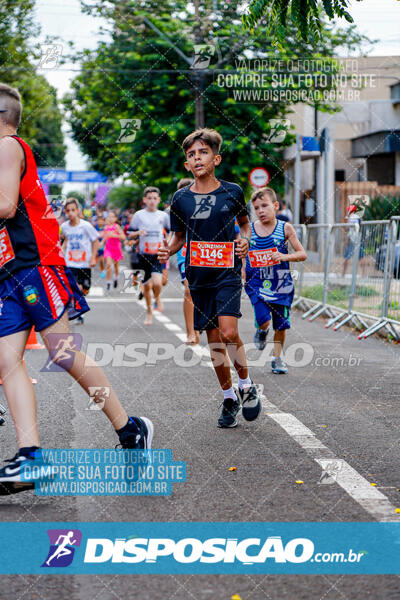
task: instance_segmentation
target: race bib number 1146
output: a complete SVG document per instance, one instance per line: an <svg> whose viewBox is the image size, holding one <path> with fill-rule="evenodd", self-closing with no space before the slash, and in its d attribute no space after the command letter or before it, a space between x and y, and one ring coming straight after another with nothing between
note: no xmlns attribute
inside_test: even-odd
<svg viewBox="0 0 400 600"><path fill-rule="evenodd" d="M234 268L234 242L214 242L192 241L190 243L190 266L226 268Z"/></svg>

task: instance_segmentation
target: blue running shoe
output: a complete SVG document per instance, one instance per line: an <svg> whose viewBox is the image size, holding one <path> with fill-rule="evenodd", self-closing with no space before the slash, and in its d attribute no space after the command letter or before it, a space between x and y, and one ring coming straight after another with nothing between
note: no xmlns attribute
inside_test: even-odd
<svg viewBox="0 0 400 600"><path fill-rule="evenodd" d="M282 361L281 357L277 357L272 359L271 364L271 368L273 373L278 374L286 374L288 371L288 369L284 362Z"/></svg>
<svg viewBox="0 0 400 600"><path fill-rule="evenodd" d="M154 427L152 421L145 417L129 417L129 421L130 427L119 435L120 445L123 449L131 449L144 450L151 449L152 439L153 439Z"/></svg>
<svg viewBox="0 0 400 600"><path fill-rule="evenodd" d="M268 336L269 328L267 330L257 329L254 336L254 343L257 349L261 351L265 348L266 344L267 336Z"/></svg>

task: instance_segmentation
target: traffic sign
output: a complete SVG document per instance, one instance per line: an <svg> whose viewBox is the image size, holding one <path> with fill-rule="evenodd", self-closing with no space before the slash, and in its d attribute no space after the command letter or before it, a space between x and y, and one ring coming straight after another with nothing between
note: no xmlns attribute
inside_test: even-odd
<svg viewBox="0 0 400 600"><path fill-rule="evenodd" d="M270 179L269 172L265 168L261 167L256 168L252 169L249 175L249 180L252 186L256 188L261 188L265 186L269 183Z"/></svg>

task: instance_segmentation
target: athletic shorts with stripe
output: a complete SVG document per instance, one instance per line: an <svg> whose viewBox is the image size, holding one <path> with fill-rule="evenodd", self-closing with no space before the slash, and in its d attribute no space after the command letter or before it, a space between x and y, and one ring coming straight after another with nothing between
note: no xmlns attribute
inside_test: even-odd
<svg viewBox="0 0 400 600"><path fill-rule="evenodd" d="M0 282L0 338L35 326L36 331L41 331L60 319L67 309L69 319L73 319L86 312L89 308L73 276L68 268L63 266L37 266L19 270L2 282Z"/></svg>
<svg viewBox="0 0 400 600"><path fill-rule="evenodd" d="M272 319L272 323L274 331L280 331L290 329L290 306L282 305L275 303L267 303L260 299L253 305L253 308L255 317L256 327L259 327Z"/></svg>

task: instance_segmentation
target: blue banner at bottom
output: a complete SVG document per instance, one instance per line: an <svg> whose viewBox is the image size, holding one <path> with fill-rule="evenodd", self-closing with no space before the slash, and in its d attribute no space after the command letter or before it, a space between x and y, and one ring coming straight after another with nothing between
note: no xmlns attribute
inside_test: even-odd
<svg viewBox="0 0 400 600"><path fill-rule="evenodd" d="M245 523L203 522L120 522L116 523L98 522L71 522L15 523L0 523L0 574L7 574L259 574L400 574L400 523L313 523L249 522Z"/></svg>

